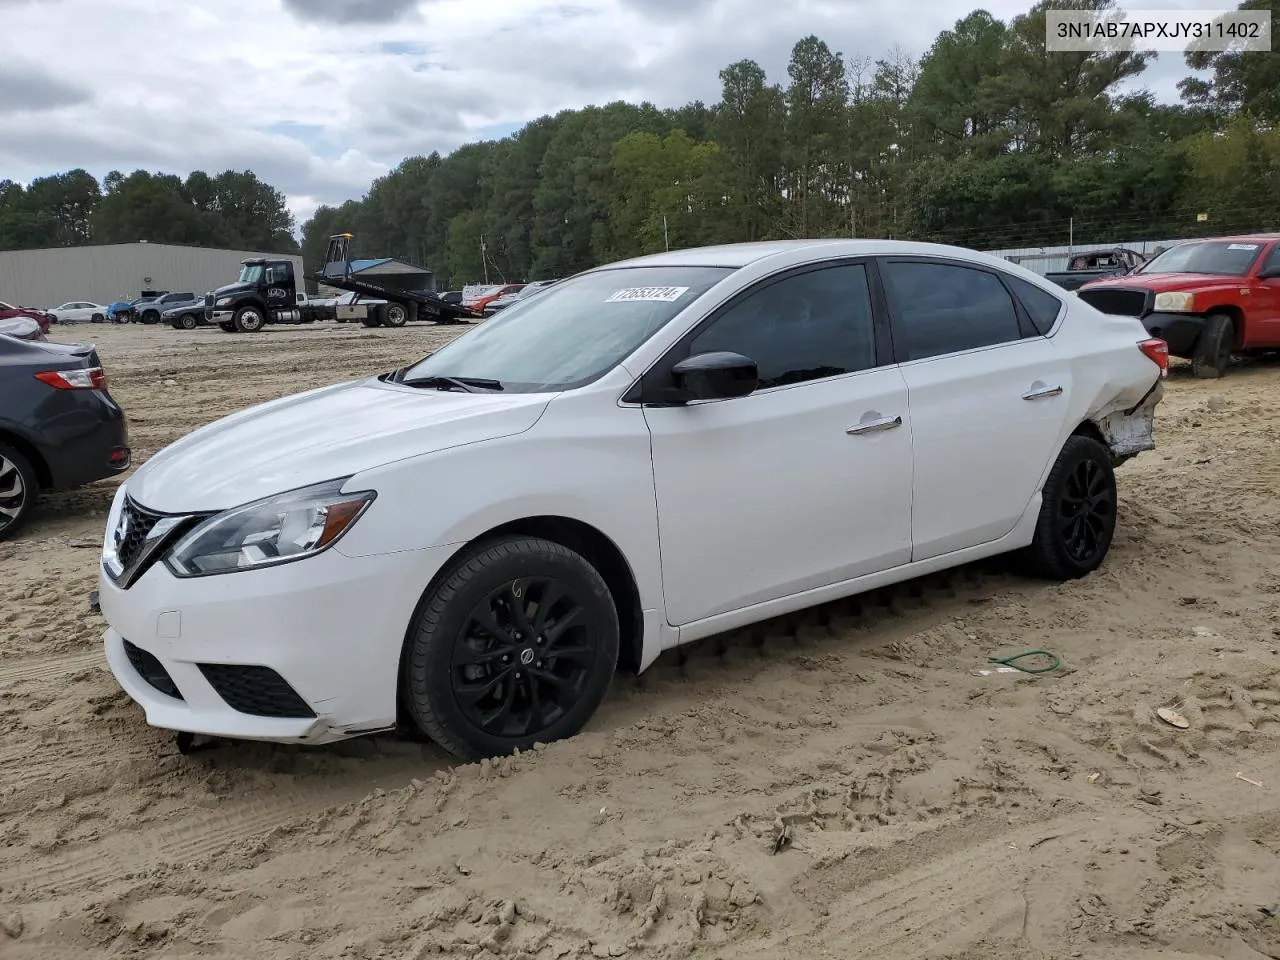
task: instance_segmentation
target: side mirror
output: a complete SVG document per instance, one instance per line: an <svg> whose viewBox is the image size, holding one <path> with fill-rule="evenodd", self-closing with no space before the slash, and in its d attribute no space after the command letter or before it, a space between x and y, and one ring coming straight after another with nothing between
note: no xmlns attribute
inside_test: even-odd
<svg viewBox="0 0 1280 960"><path fill-rule="evenodd" d="M725 351L716 351L693 355L677 363L671 370L676 384L691 399L701 400L734 398L747 395L756 390L759 384L758 366L754 360L737 353Z"/></svg>

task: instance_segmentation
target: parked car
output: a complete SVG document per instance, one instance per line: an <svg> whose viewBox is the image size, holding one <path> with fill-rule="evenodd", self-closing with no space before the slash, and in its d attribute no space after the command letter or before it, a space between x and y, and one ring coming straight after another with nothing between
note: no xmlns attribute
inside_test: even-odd
<svg viewBox="0 0 1280 960"><path fill-rule="evenodd" d="M0 320L5 320L25 317L35 321L39 326L42 333L48 334L51 328L52 320L45 311L34 308L16 306L0 300Z"/></svg>
<svg viewBox="0 0 1280 960"><path fill-rule="evenodd" d="M209 325L204 316L205 307L204 296L191 303L182 303L165 309L161 314L161 320L176 329L190 330L202 325Z"/></svg>
<svg viewBox="0 0 1280 960"><path fill-rule="evenodd" d="M1118 248L1081 253L1071 258L1065 271L1047 273L1045 278L1067 290L1076 290L1085 283L1098 279L1127 274L1147 260L1144 255L1128 248Z"/></svg>
<svg viewBox="0 0 1280 960"><path fill-rule="evenodd" d="M1107 317L1022 267L961 247L877 240L777 241L683 250L607 265L572 277L397 370L272 401L212 422L156 454L119 488L106 523L100 582L107 659L117 680L156 726L207 735L315 744L393 728L401 714L457 757L488 757L573 735L592 717L619 666L642 671L666 648L844 596L1016 549L1033 572L1058 580L1085 576L1105 560L1119 509L1113 466L1154 447L1153 426L1168 356L1135 318Z"/></svg>
<svg viewBox="0 0 1280 960"><path fill-rule="evenodd" d="M118 474L130 466L126 416L108 391L107 377L93 343L30 342L0 335L0 541L15 535L29 519L42 492L73 488Z"/></svg>
<svg viewBox="0 0 1280 960"><path fill-rule="evenodd" d="M1189 241L1176 244L1127 275L1088 283L1077 290L1078 297L1107 314L1139 317L1150 335L1166 341L1171 355L1190 360L1192 375L1201 378L1223 377L1235 353L1260 353L1280 348L1280 238L1275 235L1255 235Z"/></svg>
<svg viewBox="0 0 1280 960"><path fill-rule="evenodd" d="M553 280L532 282L515 291L499 296L488 303L484 309L485 314L490 315L516 303L529 298L557 282Z"/></svg>
<svg viewBox="0 0 1280 960"><path fill-rule="evenodd" d="M133 313L133 301L114 301L107 306L106 319L114 323L121 323L128 322L132 319Z"/></svg>
<svg viewBox="0 0 1280 960"><path fill-rule="evenodd" d="M107 306L85 301L72 301L53 308L47 311L53 323L72 323L89 322L102 323L105 317Z"/></svg>
<svg viewBox="0 0 1280 960"><path fill-rule="evenodd" d="M526 285L522 283L507 284L480 288L474 295L467 297L464 291L463 305L469 307L475 314L482 314L490 303L502 296L516 292Z"/></svg>
<svg viewBox="0 0 1280 960"><path fill-rule="evenodd" d="M193 292L182 292L178 293L166 293L153 299L136 302L133 306L133 316L136 321L146 324L153 324L161 322L163 311L174 308L190 306L198 304L203 309L203 298L197 298Z"/></svg>
<svg viewBox="0 0 1280 960"><path fill-rule="evenodd" d="M47 337L36 320L25 316L16 316L8 319L0 320L0 335L7 336L29 341L47 341Z"/></svg>

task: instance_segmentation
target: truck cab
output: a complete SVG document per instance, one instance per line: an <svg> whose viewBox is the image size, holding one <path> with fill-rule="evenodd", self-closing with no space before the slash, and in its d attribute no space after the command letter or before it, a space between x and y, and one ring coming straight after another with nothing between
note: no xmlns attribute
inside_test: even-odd
<svg viewBox="0 0 1280 960"><path fill-rule="evenodd" d="M242 269L236 282L219 287L205 298L204 318L228 332L258 332L268 323L295 323L312 322L316 315L306 307L308 301L304 291L299 289L293 262L283 259L251 258L241 261Z"/></svg>

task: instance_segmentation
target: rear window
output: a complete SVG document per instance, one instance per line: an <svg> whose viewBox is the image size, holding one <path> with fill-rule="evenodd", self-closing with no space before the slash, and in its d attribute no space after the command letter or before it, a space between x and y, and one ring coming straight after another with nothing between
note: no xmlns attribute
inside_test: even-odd
<svg viewBox="0 0 1280 960"><path fill-rule="evenodd" d="M1023 307L1036 330L1041 336L1047 336L1052 329L1062 308L1062 301L1052 294L1021 278L1006 274L1004 278Z"/></svg>

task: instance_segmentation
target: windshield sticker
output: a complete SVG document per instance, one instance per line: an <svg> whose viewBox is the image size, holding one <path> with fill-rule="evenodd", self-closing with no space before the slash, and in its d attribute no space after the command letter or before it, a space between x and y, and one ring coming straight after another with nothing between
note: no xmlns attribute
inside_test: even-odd
<svg viewBox="0 0 1280 960"><path fill-rule="evenodd" d="M605 302L631 302L638 301L661 302L674 302L690 289L688 286L650 286L619 289L606 298Z"/></svg>
<svg viewBox="0 0 1280 960"><path fill-rule="evenodd" d="M1229 250L1256 250L1259 246L1256 244L1236 243L1230 243L1227 248Z"/></svg>

